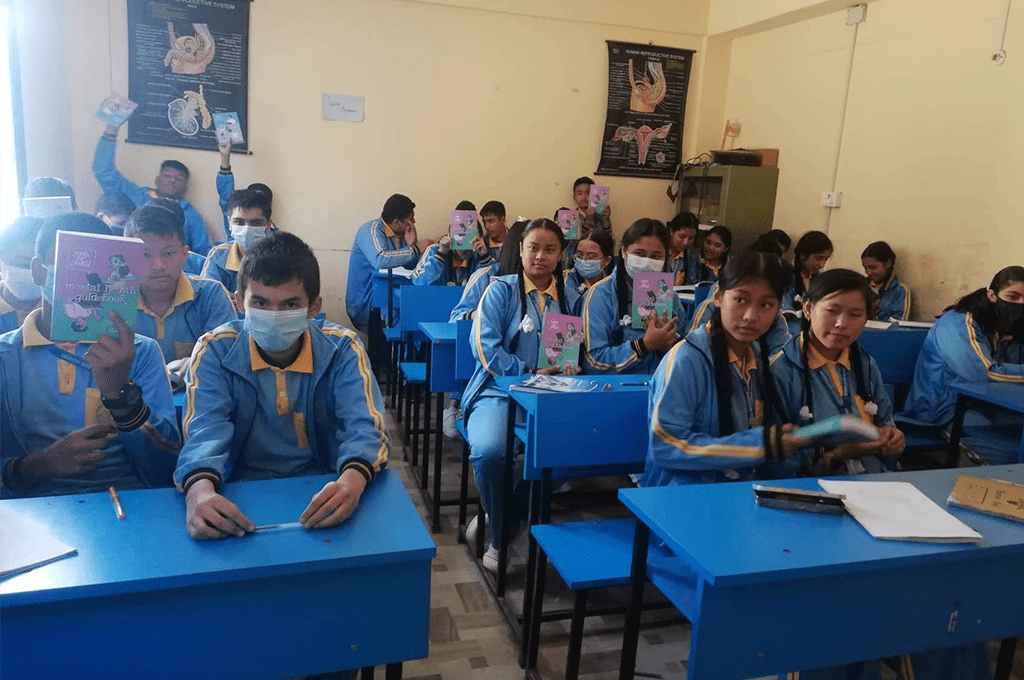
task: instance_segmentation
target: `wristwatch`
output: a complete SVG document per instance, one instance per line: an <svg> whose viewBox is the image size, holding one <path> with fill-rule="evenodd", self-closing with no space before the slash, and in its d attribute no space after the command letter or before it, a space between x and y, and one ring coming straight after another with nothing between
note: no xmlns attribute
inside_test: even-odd
<svg viewBox="0 0 1024 680"><path fill-rule="evenodd" d="M138 407L142 400L142 389L133 381L129 380L126 384L123 385L117 397L112 399L101 396L101 401L104 407L112 411L131 411Z"/></svg>

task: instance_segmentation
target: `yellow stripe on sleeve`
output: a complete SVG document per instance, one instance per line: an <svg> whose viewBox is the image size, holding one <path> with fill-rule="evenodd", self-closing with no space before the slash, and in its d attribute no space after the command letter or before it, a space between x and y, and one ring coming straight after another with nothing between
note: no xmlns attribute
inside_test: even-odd
<svg viewBox="0 0 1024 680"><path fill-rule="evenodd" d="M220 330L208 333L201 337L193 354L193 359L191 369L192 380L188 385L186 391L186 409L182 423L182 432L185 441L189 440L189 426L195 415L195 394L199 384L198 374L201 362L207 351L211 342L225 338L234 338L238 337L238 331L232 328L225 328Z"/></svg>
<svg viewBox="0 0 1024 680"><path fill-rule="evenodd" d="M688 455L697 456L714 456L726 458L745 459L758 459L764 456L763 448L759 446L754 447L714 444L703 446L695 446L668 433L661 424L659 416L662 397L655 404L651 419L651 428L655 435L664 442ZM666 364L665 385L670 383L675 361L675 356L685 343L685 339L675 345L669 352L663 360Z"/></svg>
<svg viewBox="0 0 1024 680"><path fill-rule="evenodd" d="M484 369L491 375L499 378L498 374L491 369L487 360L482 344L480 327L482 314L478 313L474 315L473 324L473 334L478 354L479 360ZM478 305L477 309L480 310L488 294L494 285L492 281L485 290Z"/></svg>
<svg viewBox="0 0 1024 680"><path fill-rule="evenodd" d="M372 377L367 356L355 333L349 329L330 327L321 329L327 335L349 338L350 347L357 355L359 372L363 383L363 389L368 409L375 427L381 435L381 445L378 449L377 455L373 464L373 469L378 472L388 459L389 439L385 425L383 414L378 410L374 401L371 383Z"/></svg>
<svg viewBox="0 0 1024 680"><path fill-rule="evenodd" d="M613 281L613 277L609 276L592 286L589 293L585 298L583 314L584 337L587 361L593 366L600 370L609 370L611 369L620 370L627 367L638 359L635 353L631 354L629 359L620 364L610 364L599 361L592 355L591 350L589 312L589 307L591 299L596 293L598 288Z"/></svg>
<svg viewBox="0 0 1024 680"><path fill-rule="evenodd" d="M911 298L911 292L909 288L906 284L900 283L901 288L904 290L905 296L904 306L902 311L901 320L910 320Z"/></svg>

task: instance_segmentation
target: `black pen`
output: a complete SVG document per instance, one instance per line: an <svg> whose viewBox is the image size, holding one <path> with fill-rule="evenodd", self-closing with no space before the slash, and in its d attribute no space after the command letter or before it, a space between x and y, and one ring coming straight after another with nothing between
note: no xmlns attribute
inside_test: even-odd
<svg viewBox="0 0 1024 680"><path fill-rule="evenodd" d="M627 382L619 383L620 386L649 386L649 380L644 382Z"/></svg>

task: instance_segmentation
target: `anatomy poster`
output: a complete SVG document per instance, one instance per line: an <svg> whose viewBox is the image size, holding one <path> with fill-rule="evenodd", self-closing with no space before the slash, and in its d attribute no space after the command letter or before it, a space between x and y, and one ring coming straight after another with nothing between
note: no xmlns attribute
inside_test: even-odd
<svg viewBox="0 0 1024 680"><path fill-rule="evenodd" d="M157 145L209 149L218 147L214 114L237 111L241 136L248 140L248 49L250 0L128 0L129 98L139 105L128 123L127 141ZM237 150L248 150L244 142L232 145Z"/></svg>
<svg viewBox="0 0 1024 680"><path fill-rule="evenodd" d="M683 119L693 51L639 44L608 41L609 59L608 105L603 137L601 159L596 174L654 178L672 178L681 157Z"/></svg>

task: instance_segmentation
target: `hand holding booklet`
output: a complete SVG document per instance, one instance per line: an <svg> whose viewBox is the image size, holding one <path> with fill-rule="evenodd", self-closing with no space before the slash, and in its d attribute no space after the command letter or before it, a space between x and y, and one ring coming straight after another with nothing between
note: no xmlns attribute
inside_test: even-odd
<svg viewBox="0 0 1024 680"><path fill-rule="evenodd" d="M879 439L880 435L878 428L873 424L865 422L856 416L848 414L842 414L799 428L792 432L792 436L811 440L815 446L830 447L868 442Z"/></svg>

